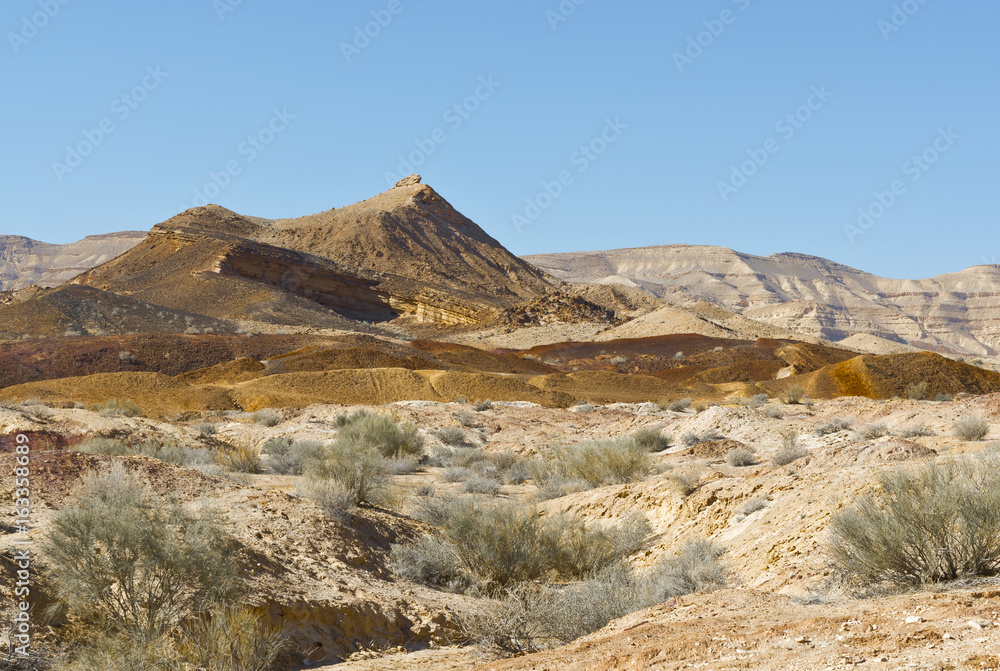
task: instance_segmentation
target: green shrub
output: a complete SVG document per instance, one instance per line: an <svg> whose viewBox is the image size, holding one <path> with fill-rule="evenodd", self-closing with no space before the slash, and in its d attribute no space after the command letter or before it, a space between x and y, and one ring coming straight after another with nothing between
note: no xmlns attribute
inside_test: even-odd
<svg viewBox="0 0 1000 671"><path fill-rule="evenodd" d="M919 469L897 468L882 474L879 485L833 517L830 526L829 552L835 566L849 581L868 586L879 583L920 584L977 576L992 576L1000 572L1000 473L993 463L961 461L944 464L928 463Z"/></svg>
<svg viewBox="0 0 1000 671"><path fill-rule="evenodd" d="M671 446L673 440L671 436L663 434L660 429L652 427L646 427L635 432L630 436L640 447L651 453L660 452L667 449Z"/></svg>
<svg viewBox="0 0 1000 671"><path fill-rule="evenodd" d="M391 417L383 415L372 415L366 413L343 426L338 433L337 442L353 444L358 447L369 447L374 449L384 457L390 458L422 454L424 442L415 425L409 424L399 426Z"/></svg>
<svg viewBox="0 0 1000 671"><path fill-rule="evenodd" d="M955 435L965 441L983 441L988 434L990 429L989 421L983 415L975 415L970 417L955 421L954 428Z"/></svg>
<svg viewBox="0 0 1000 671"><path fill-rule="evenodd" d="M643 479L652 472L652 461L648 451L639 445L633 438L583 441L566 449L561 455L561 459L565 464L569 475L573 478L584 480L594 486L629 483Z"/></svg>
<svg viewBox="0 0 1000 671"><path fill-rule="evenodd" d="M45 542L50 577L60 599L75 613L102 617L115 628L136 637L151 638L169 631L175 625L234 597L241 590L235 547L220 517L205 508L195 514L154 494L136 475L115 462L107 471L86 473L68 506L56 512Z"/></svg>

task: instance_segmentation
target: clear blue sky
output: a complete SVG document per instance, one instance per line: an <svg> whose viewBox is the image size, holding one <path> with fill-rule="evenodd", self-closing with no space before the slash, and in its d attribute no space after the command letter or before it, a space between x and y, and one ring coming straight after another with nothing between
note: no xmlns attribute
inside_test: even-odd
<svg viewBox="0 0 1000 671"><path fill-rule="evenodd" d="M417 151L418 172L455 205L517 254L683 243L721 245L756 254L790 251L815 254L889 277L926 277L1000 259L996 197L1000 167L999 3L985 0L910 0L631 2L538 0L531 2L379 0L353 2L200 0L142 3L108 0L5 0L0 13L3 104L0 232L62 243L93 233L147 228L191 205L214 173L225 188L208 188L210 199L238 212L267 217L297 216L348 204L382 191L403 157ZM857 222L859 206L875 214L851 244L843 226ZM86 157L68 156L67 145L86 150L96 144ZM807 121L782 122L789 113Z"/></svg>

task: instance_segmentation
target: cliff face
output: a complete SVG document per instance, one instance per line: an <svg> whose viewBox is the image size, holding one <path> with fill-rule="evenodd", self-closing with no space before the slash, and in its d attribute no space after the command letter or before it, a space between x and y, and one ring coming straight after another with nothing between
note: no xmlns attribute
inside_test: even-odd
<svg viewBox="0 0 1000 671"><path fill-rule="evenodd" d="M110 260L128 251L141 242L146 236L145 232L127 231L118 233L90 236L77 242L66 244L51 244L37 241L21 236L0 236L0 290L16 290L32 285L47 287L56 286L95 266Z"/></svg>
<svg viewBox="0 0 1000 671"><path fill-rule="evenodd" d="M562 280L634 286L683 305L706 301L770 324L837 341L855 334L869 334L917 347L981 356L1000 355L1000 266L976 266L963 271L922 280L896 280L879 277L825 259L799 254L779 254L761 258L720 247L674 245L609 251L528 256L524 259Z"/></svg>

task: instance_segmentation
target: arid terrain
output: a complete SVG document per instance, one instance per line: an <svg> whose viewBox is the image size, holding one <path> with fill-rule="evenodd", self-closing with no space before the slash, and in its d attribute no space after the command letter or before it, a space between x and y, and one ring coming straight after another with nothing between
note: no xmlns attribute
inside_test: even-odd
<svg viewBox="0 0 1000 671"><path fill-rule="evenodd" d="M0 535L4 603L14 603L17 541L29 537L36 546L32 592L34 643L53 669L137 668L151 660L169 660L171 669L215 668L220 656L256 661L243 669L443 670L448 669L1000 669L1000 485L1000 385L996 267L979 267L921 282L886 280L795 253L761 258L718 249L675 247L517 258L414 175L369 200L298 219L259 219L212 205L186 211L141 233L92 239L59 250L18 238L0 249L0 403L0 491L7 501L23 500L23 456L30 452L30 525L9 516ZM916 573L883 567L875 579L852 563L845 523L866 504L890 511L892 482L914 482L940 520L961 509ZM153 627L153 599L128 601L130 585L163 584L177 610ZM124 550L145 573L97 577ZM916 512L881 541L925 549L905 524ZM150 578L162 569L196 580L186 592ZM239 589L209 600L213 579L239 578ZM202 587L197 588L198 566L225 567ZM167 549L115 545L142 537ZM86 516L99 503L120 515ZM967 549L989 561L954 560Z"/></svg>

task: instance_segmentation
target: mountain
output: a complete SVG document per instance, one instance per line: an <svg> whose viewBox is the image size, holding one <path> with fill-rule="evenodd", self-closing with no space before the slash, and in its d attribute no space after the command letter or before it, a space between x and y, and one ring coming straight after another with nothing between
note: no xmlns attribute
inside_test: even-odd
<svg viewBox="0 0 1000 671"><path fill-rule="evenodd" d="M389 191L356 204L297 219L270 220L238 214L217 205L193 208L157 225L126 252L75 276L68 285L40 293L2 296L7 305L0 308L0 323L23 326L2 329L2 337L68 333L129 333L137 328L154 333L236 331L237 322L256 322L312 328L354 329L362 321L464 325L477 323L515 305L533 300L557 290L545 274L513 255L416 176L411 176ZM31 325L34 312L45 317ZM163 329L153 323L163 315Z"/></svg>
<svg viewBox="0 0 1000 671"><path fill-rule="evenodd" d="M127 251L142 241L147 234L137 231L127 231L118 233L89 236L77 242L65 244L49 244L21 236L0 236L0 291L20 289L32 285L47 287L59 285L86 270L109 260Z"/></svg>
<svg viewBox="0 0 1000 671"><path fill-rule="evenodd" d="M685 306L704 301L762 322L835 341L860 339L860 333L924 349L978 356L1000 355L1000 266L977 266L958 272L922 280L899 280L883 278L818 257L789 253L760 257L719 247L673 245L604 251L524 256L525 260L564 281L627 285Z"/></svg>

